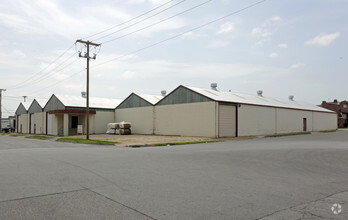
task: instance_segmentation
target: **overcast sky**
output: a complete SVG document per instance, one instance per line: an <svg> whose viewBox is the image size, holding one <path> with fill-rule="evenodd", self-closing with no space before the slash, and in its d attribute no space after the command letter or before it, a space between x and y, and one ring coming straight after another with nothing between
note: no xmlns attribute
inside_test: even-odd
<svg viewBox="0 0 348 220"><path fill-rule="evenodd" d="M103 44L100 48L91 48L91 54L97 53L97 60L91 60L90 79L90 96L124 99L132 92L159 94L161 90L171 91L180 85L209 88L211 82L217 82L219 90L229 90L242 93L256 94L256 90L263 90L265 96L287 99L288 95L294 95L296 100L319 104L323 100L348 99L347 53L348 49L348 0L268 0L213 23L213 21L256 3L258 1L246 0L125 0L121 1L111 0L95 1L83 0L0 0L0 88L8 90L3 93L3 116L13 115L24 95L28 96L27 101L31 101L35 98L49 98L53 93L77 95L86 90L86 59L78 57L77 51L85 52L85 48L79 44L73 45L77 39L84 39ZM195 28L211 23L201 28Z"/></svg>

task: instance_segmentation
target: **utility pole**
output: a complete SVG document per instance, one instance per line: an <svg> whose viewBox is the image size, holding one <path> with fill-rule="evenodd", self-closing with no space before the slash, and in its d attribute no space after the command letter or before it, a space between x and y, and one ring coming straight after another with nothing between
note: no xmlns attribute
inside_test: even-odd
<svg viewBox="0 0 348 220"><path fill-rule="evenodd" d="M79 53L79 57L82 57L87 59L87 72L86 89L87 93L86 102L86 115L87 119L86 124L86 139L89 139L89 60L92 59L96 59L96 54L93 55L93 57L90 57L89 53L90 45L97 47L101 45L101 44L94 43L89 41L77 40L76 39L76 43L78 43L85 44L87 48L87 51L83 56L80 51Z"/></svg>
<svg viewBox="0 0 348 220"><path fill-rule="evenodd" d="M1 125L2 119L2 91L6 91L6 89L0 89L0 133L2 133L2 123Z"/></svg>

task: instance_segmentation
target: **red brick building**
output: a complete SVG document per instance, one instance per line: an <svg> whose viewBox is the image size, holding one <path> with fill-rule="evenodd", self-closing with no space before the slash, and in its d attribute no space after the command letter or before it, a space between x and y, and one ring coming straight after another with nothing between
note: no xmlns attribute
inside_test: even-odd
<svg viewBox="0 0 348 220"><path fill-rule="evenodd" d="M338 102L336 98L333 102L329 102L323 101L321 105L320 106L322 107L336 112L338 116L338 126L339 128L348 127L348 101L344 101Z"/></svg>

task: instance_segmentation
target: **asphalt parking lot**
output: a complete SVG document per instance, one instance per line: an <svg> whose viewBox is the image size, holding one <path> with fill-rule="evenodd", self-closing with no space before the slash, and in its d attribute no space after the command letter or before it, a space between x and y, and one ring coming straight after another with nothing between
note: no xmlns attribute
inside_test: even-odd
<svg viewBox="0 0 348 220"><path fill-rule="evenodd" d="M163 147L128 148L112 146L87 145L37 140L16 137L0 136L0 219L347 219L348 195L348 130L343 130L333 133L319 133L308 135L272 138L262 138L249 140Z"/></svg>

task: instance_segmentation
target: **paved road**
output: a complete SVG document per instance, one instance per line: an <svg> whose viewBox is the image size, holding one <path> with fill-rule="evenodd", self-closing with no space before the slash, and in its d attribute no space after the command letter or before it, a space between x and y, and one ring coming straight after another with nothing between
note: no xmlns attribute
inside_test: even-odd
<svg viewBox="0 0 348 220"><path fill-rule="evenodd" d="M348 130L331 133L275 138L264 138L251 140L166 147L126 148L117 147L85 145L36 140L17 137L0 136L0 219L348 219ZM341 214L334 215L330 208L335 202L341 205ZM340 212L336 205L335 211Z"/></svg>

